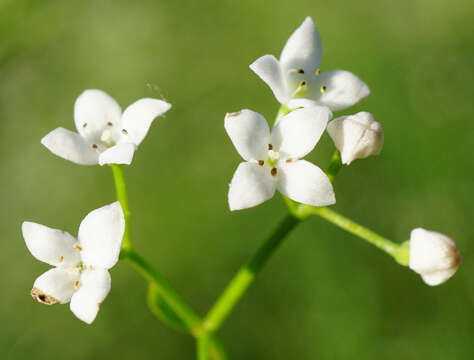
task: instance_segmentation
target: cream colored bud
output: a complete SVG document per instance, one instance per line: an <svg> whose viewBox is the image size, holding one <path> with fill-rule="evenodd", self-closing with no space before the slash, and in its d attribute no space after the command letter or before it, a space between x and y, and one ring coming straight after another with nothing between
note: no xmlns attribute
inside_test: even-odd
<svg viewBox="0 0 474 360"><path fill-rule="evenodd" d="M329 134L334 142L336 147L341 153L341 159L343 164L349 165L353 160L365 158L371 155L378 155L381 151L383 145L384 139L382 127L378 122L376 122L371 114L367 112L360 112L354 115L340 117L335 119L329 123L327 129Z"/></svg>
<svg viewBox="0 0 474 360"><path fill-rule="evenodd" d="M455 274L461 261L461 256L454 241L445 235L436 232L430 231L420 228L416 228L411 232L410 241L410 250L409 267L416 272L421 275L422 279L430 286L438 285L446 281Z"/></svg>

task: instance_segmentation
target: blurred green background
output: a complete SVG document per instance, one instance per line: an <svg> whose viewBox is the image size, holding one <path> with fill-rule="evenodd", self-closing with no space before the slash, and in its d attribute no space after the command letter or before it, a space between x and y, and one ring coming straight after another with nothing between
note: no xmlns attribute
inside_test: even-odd
<svg viewBox="0 0 474 360"><path fill-rule="evenodd" d="M381 156L357 161L343 170L336 182L337 210L396 241L406 241L412 228L420 226L448 234L456 240L464 259L458 273L444 285L431 289L416 275L373 247L316 217L307 221L294 231L226 322L220 334L232 359L474 359L474 248L472 244L473 184L473 27L474 7L472 1L413 0L399 1L249 1L16 1L0 2L0 179L2 247L0 254L3 293L0 310L0 358L5 359L192 359L196 348L191 338L166 328L150 314L145 304L146 284L128 264L121 263L112 270L113 288L93 325L88 326L74 317L67 306L46 307L32 301L28 293L35 278L49 267L29 255L20 232L21 221L31 220L76 234L80 221L89 211L115 200L112 176L109 168L78 166L56 157L39 144L43 135L60 125L73 130L73 103L85 88L101 88L117 99L123 108L142 96L166 98L174 108L155 123L126 172L132 211L132 240L137 251L145 255L201 314L206 311L240 265L253 253L286 210L279 196L254 209L230 214L226 201L228 184L240 160L223 128L224 113L250 107L272 120L278 106L269 88L248 69L248 64L265 53L278 55L291 32L309 15L317 22L324 44L322 70L345 69L358 74L370 87L373 94L359 105L337 115L368 109L385 128L385 145ZM309 159L325 168L334 147L326 134Z"/></svg>

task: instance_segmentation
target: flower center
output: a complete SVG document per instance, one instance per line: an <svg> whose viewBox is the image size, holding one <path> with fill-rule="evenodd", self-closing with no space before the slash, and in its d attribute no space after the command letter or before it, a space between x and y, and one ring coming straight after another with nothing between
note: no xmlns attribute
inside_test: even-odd
<svg viewBox="0 0 474 360"><path fill-rule="evenodd" d="M258 165L262 166L266 164L270 167L270 173L273 177L277 175L277 165L280 158L280 153L277 151L273 150L273 145L268 143L268 147L267 156L266 160L258 160Z"/></svg>

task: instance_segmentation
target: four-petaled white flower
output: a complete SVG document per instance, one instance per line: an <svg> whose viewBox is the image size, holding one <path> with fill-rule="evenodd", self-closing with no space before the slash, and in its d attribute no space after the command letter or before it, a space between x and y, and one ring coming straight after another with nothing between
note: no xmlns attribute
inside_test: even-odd
<svg viewBox="0 0 474 360"><path fill-rule="evenodd" d="M370 94L369 87L353 74L347 71L337 70L320 73L320 66L322 54L322 46L318 31L312 19L308 16L296 31L291 35L283 49L279 61L272 55L264 55L249 66L271 89L279 102L291 108L310 105L314 103L327 106L332 110L341 110L353 105Z"/></svg>
<svg viewBox="0 0 474 360"><path fill-rule="evenodd" d="M461 261L461 256L454 241L445 235L437 232L426 230L422 228L417 228L412 230L410 238L409 267L420 275L426 284L433 286L438 285L446 281L455 274Z"/></svg>
<svg viewBox="0 0 474 360"><path fill-rule="evenodd" d="M294 201L315 206L323 206L335 204L335 195L330 181L324 172L318 167L307 161L298 159L309 153L315 146L323 133L332 114L327 107L316 106L309 108L297 109L282 118L273 129L271 133L266 120L259 114L250 110L241 110L240 112L227 114L225 118L225 128L236 149L245 161L240 164L234 174L230 186L228 196L229 205L231 210L238 210L255 206L269 199L273 196L276 189Z"/></svg>
<svg viewBox="0 0 474 360"><path fill-rule="evenodd" d="M23 236L30 253L39 260L55 267L39 276L34 283L31 295L38 301L48 305L70 303L70 309L77 317L88 324L92 323L98 312L100 305L110 291L111 281L108 270L115 265L118 260L125 225L123 212L119 201L90 212L83 220L80 225L77 240L67 232L50 228L33 222L23 222L22 227Z"/></svg>
<svg viewBox="0 0 474 360"><path fill-rule="evenodd" d="M42 144L55 154L63 158L82 165L109 164L130 164L136 149L146 135L153 120L170 109L171 105L165 101L149 98L140 99L127 107L122 115L120 106L112 97L100 90L85 90L77 99L74 106L74 117L76 128L79 134L60 127L52 131L41 140Z"/></svg>
<svg viewBox="0 0 474 360"><path fill-rule="evenodd" d="M380 123L376 122L371 114L367 112L360 112L353 115L339 117L330 122L327 127L327 131L334 142L336 147L341 153L341 159L343 164L349 165L353 160L365 158L371 155L378 155L381 151L383 146L384 138L382 127Z"/></svg>

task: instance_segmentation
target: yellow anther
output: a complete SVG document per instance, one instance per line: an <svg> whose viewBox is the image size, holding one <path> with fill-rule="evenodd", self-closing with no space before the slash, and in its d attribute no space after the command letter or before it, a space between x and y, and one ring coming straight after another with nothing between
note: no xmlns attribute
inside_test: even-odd
<svg viewBox="0 0 474 360"><path fill-rule="evenodd" d="M327 88L325 87L327 86L321 86L320 89L321 93L325 93Z"/></svg>
<svg viewBox="0 0 474 360"><path fill-rule="evenodd" d="M315 75L320 75L321 72L320 69L318 69L315 71Z"/></svg>

